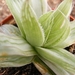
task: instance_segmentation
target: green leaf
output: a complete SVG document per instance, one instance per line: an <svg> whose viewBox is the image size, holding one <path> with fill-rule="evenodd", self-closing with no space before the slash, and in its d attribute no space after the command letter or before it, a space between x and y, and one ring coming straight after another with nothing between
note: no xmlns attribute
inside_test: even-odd
<svg viewBox="0 0 75 75"><path fill-rule="evenodd" d="M12 14L13 15L16 22L20 30L23 37L25 38L25 34L24 29L22 25L21 12L21 11L24 1L28 1L26 0L6 0L6 2ZM47 1L45 0L36 0L36 3L34 0L30 0L29 2L35 12L37 16L38 17L47 12ZM38 5L40 6L37 6Z"/></svg>
<svg viewBox="0 0 75 75"><path fill-rule="evenodd" d="M52 23L51 23L52 25L48 28L45 29L45 32L48 29L49 30L48 32L47 39L44 45L44 47L48 47L48 48L52 46L55 46L61 43L61 42L63 42L68 36L70 31L69 21L66 19L65 15L59 9L57 10L55 12L53 12L53 14L51 15ZM60 16L59 15L60 15ZM49 25L50 25L50 24ZM50 30L49 29L50 29Z"/></svg>
<svg viewBox="0 0 75 75"><path fill-rule="evenodd" d="M0 67L12 67L21 66L31 63L34 56L35 55L37 54L33 51L33 49L22 37L18 36L12 36L2 33L0 33Z"/></svg>
<svg viewBox="0 0 75 75"><path fill-rule="evenodd" d="M5 54L1 55L0 56L0 67L17 67L26 65L31 63L33 58L34 57L29 56L31 57L20 56L16 55L9 55L9 56Z"/></svg>
<svg viewBox="0 0 75 75"><path fill-rule="evenodd" d="M61 43L57 45L57 47L64 48L65 48L75 43L75 35L74 37L75 33L75 21L72 21L71 20L70 25L71 30L69 35L67 39Z"/></svg>
<svg viewBox="0 0 75 75"><path fill-rule="evenodd" d="M61 68L69 72L70 73L75 74L75 59L74 61L75 57L75 56L69 52L61 48L55 48L47 49L38 47L37 49L36 47L36 50L39 54L41 56L47 60L53 63L54 64L59 65L57 66L63 67Z"/></svg>
<svg viewBox="0 0 75 75"><path fill-rule="evenodd" d="M61 75L59 74L64 75L70 75L68 72L58 65L52 63L47 60L42 58L42 60L51 70L52 68L52 72L53 70L56 75Z"/></svg>
<svg viewBox="0 0 75 75"><path fill-rule="evenodd" d="M12 25L7 25L9 24L1 26L0 27L0 67L12 67L21 66L31 63L34 56L35 54L36 56L36 51L35 53L33 49L27 42L26 40L25 42L25 39L21 37L21 35L17 27L16 27Z"/></svg>
<svg viewBox="0 0 75 75"><path fill-rule="evenodd" d="M47 19L43 15L42 18L40 20L40 22L42 25L44 29L45 32L45 38L46 39L44 43L44 47L50 47L50 46L55 46L61 43L62 42L68 37L70 31L69 24L68 20L66 19L70 15L71 9L72 9L71 6L72 6L72 0L69 0L70 1L64 0L55 11L55 9L53 13L50 13L49 17L48 14L44 14L48 17ZM44 20L41 20L42 19L45 18ZM67 8L65 8L66 6ZM44 21L46 19L46 21ZM68 2L68 3L67 3ZM65 22L64 21L65 21Z"/></svg>
<svg viewBox="0 0 75 75"><path fill-rule="evenodd" d="M18 28L12 25L7 25L9 24L0 26L0 43L1 41L0 46L0 55L3 51L4 52L11 55L11 54L14 55L14 54L17 55L32 56L36 54L33 50L33 49L27 42L24 38L22 38L19 32Z"/></svg>
<svg viewBox="0 0 75 75"><path fill-rule="evenodd" d="M42 28L39 22L38 21L38 20L35 14L33 9L32 8L29 3L30 2L26 0L22 8L21 14L22 16L22 20L23 26L26 36L27 41L33 46L42 46L44 41L44 33Z"/></svg>
<svg viewBox="0 0 75 75"><path fill-rule="evenodd" d="M26 40L19 36L12 36L12 37L8 35L6 35L2 33L0 33L0 54L4 52L7 54L12 55L10 54L15 55L13 54L18 55L31 56L35 55L35 52L34 52L32 47L25 41Z"/></svg>
<svg viewBox="0 0 75 75"><path fill-rule="evenodd" d="M45 41L46 41L48 37L51 30L52 25L53 21L52 20L54 19L51 19L51 15L53 12L54 11L50 11L40 17L39 20L40 24L41 23L43 30L44 28L45 37Z"/></svg>
<svg viewBox="0 0 75 75"><path fill-rule="evenodd" d="M75 28L73 28L70 33L67 39L61 43L56 46L58 47L65 48L75 43L75 35L74 37L75 33Z"/></svg>
<svg viewBox="0 0 75 75"><path fill-rule="evenodd" d="M63 0L60 4L57 9L59 9L62 13L63 11L64 16L65 15L68 19L72 10L72 1L74 0Z"/></svg>
<svg viewBox="0 0 75 75"><path fill-rule="evenodd" d="M13 15L16 22L18 26L23 37L25 38L25 34L24 30L22 26L21 15L22 3L23 5L24 0L6 0L6 2L12 14Z"/></svg>

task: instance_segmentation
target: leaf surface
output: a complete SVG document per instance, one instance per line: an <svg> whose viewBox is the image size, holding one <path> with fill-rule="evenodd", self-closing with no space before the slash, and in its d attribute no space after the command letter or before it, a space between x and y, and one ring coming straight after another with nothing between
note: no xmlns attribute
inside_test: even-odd
<svg viewBox="0 0 75 75"><path fill-rule="evenodd" d="M24 1L25 0L6 0L6 2L8 6L8 7L10 10L12 14L13 15L16 22L20 30L22 36L25 38L25 34L24 30L22 26L21 13L22 5Z"/></svg>
<svg viewBox="0 0 75 75"><path fill-rule="evenodd" d="M32 8L29 4L29 1L25 1L24 5L23 6L22 13L21 11L22 15L22 22L23 20L22 24L23 22L23 27L25 32L27 41L33 46L42 46L44 41L44 33L42 28L35 14L33 9Z"/></svg>
<svg viewBox="0 0 75 75"><path fill-rule="evenodd" d="M61 67L65 70L69 72L70 73L75 74L75 69L74 71L75 67L75 59L74 61L75 57L75 56L69 52L61 48L53 48L49 49L43 48L38 47L37 49L36 47L36 50L39 54L41 56L47 60L53 63L54 64L55 64ZM57 60L58 60L58 61L57 62Z"/></svg>

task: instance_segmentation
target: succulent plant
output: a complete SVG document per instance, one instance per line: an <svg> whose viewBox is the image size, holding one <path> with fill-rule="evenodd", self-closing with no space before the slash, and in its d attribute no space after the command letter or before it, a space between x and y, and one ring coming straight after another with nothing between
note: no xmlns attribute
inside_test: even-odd
<svg viewBox="0 0 75 75"><path fill-rule="evenodd" d="M73 44L75 40L75 25L74 27L75 21L71 22L70 22L69 18L72 8L72 0L63 0L58 7L54 10L47 11L48 9L48 5L46 0L6 0L6 2L16 22L18 26L18 28L12 25L5 24L0 27L0 67L11 67L22 66L31 63L33 63L37 68L43 75L70 75L75 74L75 56L69 52L65 50L65 46L66 47Z"/></svg>

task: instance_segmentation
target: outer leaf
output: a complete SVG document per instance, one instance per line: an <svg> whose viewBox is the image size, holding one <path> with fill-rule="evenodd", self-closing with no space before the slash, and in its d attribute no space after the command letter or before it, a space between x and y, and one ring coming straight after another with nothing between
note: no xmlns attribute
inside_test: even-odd
<svg viewBox="0 0 75 75"><path fill-rule="evenodd" d="M36 54L33 50L33 48L24 40L26 39L24 39L20 36L20 32L19 32L18 28L12 25L4 25L0 27L0 67L12 67L10 66L14 67L17 66L21 66L31 63L34 55L36 55Z"/></svg>
<svg viewBox="0 0 75 75"><path fill-rule="evenodd" d="M70 73L75 74L75 59L74 61L75 57L75 56L67 51L63 49L59 48L56 48L52 49L54 48L50 49L40 48L36 48L37 51L40 55L41 56L47 60L61 67L65 70L69 72ZM57 62L57 60L58 60L58 61Z"/></svg>
<svg viewBox="0 0 75 75"><path fill-rule="evenodd" d="M0 67L17 67L21 66L26 65L32 62L33 57L28 57L15 55L14 56L10 55L9 56L5 54L1 55L0 56Z"/></svg>
<svg viewBox="0 0 75 75"><path fill-rule="evenodd" d="M54 64L50 62L45 59L42 58L43 62L57 74L55 75L61 75L59 74L64 75L71 75L61 67L58 65Z"/></svg>
<svg viewBox="0 0 75 75"><path fill-rule="evenodd" d="M29 0L28 1L26 0L23 6L22 13L21 11L22 15L22 22L23 20L22 24L23 22L23 27L25 30L24 29L26 36L26 38L29 43L34 46L42 46L42 45L44 41L44 33L42 28L39 22L38 21L36 16L32 8L29 4Z"/></svg>
<svg viewBox="0 0 75 75"><path fill-rule="evenodd" d="M62 12L63 12L64 15L68 18L69 17L72 10L72 1L74 0L63 0L62 2L58 7L58 9Z"/></svg>
<svg viewBox="0 0 75 75"><path fill-rule="evenodd" d="M36 55L35 54L35 52L34 52L32 47L21 37L19 36L14 36L16 37L12 36L13 37L3 34L4 33L0 33L0 46L1 50L0 48L0 54L5 53L9 55L15 55L13 54L17 55L30 56Z"/></svg>
<svg viewBox="0 0 75 75"><path fill-rule="evenodd" d="M1 50L0 54L4 52L4 53L8 54L12 55L10 54L15 55L13 54L18 55L30 56L35 55L35 52L34 52L32 47L27 43L25 39L21 37L19 32L18 28L12 25L4 25L0 27L0 43L1 41L0 46L0 52Z"/></svg>
<svg viewBox="0 0 75 75"><path fill-rule="evenodd" d="M24 30L22 26L21 17L21 11L22 5L24 1L25 0L6 0L6 2L12 14L13 15L16 22L20 30L23 37L25 38L25 34Z"/></svg>
<svg viewBox="0 0 75 75"><path fill-rule="evenodd" d="M21 36L20 32L18 28L14 26L9 24L5 24L5 25L0 26L0 32L1 32L8 35L12 37L13 36Z"/></svg>

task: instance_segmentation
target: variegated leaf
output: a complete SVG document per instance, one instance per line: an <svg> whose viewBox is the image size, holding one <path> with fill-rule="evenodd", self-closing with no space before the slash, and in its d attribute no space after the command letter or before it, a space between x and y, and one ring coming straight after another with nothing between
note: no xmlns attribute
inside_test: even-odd
<svg viewBox="0 0 75 75"><path fill-rule="evenodd" d="M44 33L42 28L36 16L34 11L30 5L29 2L29 1L30 0L26 1L25 2L22 8L23 8L21 13L22 17L22 20L23 26L26 36L27 41L33 46L42 46L44 41Z"/></svg>

